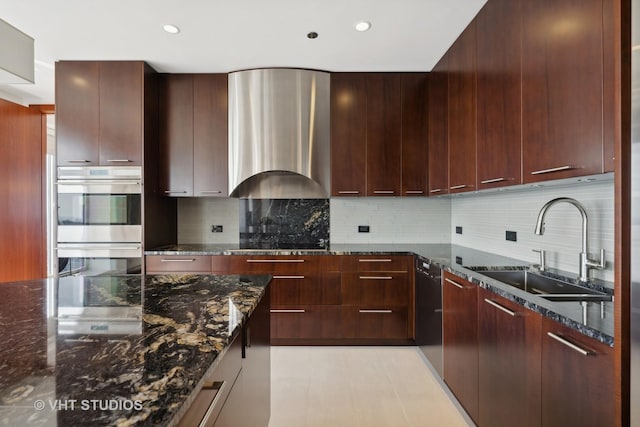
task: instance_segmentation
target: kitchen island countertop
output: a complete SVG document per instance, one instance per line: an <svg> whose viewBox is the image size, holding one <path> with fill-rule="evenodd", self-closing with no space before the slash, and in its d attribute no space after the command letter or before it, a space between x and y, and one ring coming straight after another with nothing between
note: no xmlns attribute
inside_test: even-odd
<svg viewBox="0 0 640 427"><path fill-rule="evenodd" d="M73 329L63 329L56 318L58 286L68 286L71 282L48 279L1 284L0 319L4 331L3 348L0 353L0 425L174 426L186 411L205 381L221 360L230 344L262 298L270 280L270 276L206 275L149 275L145 276L110 276L111 285L124 290L128 297L124 303L120 296L104 295L92 299L102 306L127 304L133 309L138 300L141 316L136 327L131 327L124 333L108 333L106 329L97 328L95 333L74 333ZM90 291L101 292L109 288L102 285L93 291L89 280L84 289L85 299Z"/></svg>

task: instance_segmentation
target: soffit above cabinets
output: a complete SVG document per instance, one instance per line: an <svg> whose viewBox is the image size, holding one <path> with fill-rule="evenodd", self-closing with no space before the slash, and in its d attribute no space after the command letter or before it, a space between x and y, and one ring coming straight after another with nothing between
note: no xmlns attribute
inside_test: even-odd
<svg viewBox="0 0 640 427"><path fill-rule="evenodd" d="M99 0L88 2L81 0L2 0L2 19L35 38L35 85L0 85L0 96L22 104L37 103L54 103L54 62L60 60L145 60L159 72L178 73L220 73L252 68L281 67L309 68L330 71L430 71L484 4L486 0L406 0L395 2L387 0L318 1L278 0L268 2L255 0L225 2L197 0L188 3L160 0L151 2L116 0ZM370 31L358 32L354 27L360 20L372 23ZM176 34L169 34L162 29L165 24L173 24L181 30ZM311 32L318 33L316 38L306 37Z"/></svg>

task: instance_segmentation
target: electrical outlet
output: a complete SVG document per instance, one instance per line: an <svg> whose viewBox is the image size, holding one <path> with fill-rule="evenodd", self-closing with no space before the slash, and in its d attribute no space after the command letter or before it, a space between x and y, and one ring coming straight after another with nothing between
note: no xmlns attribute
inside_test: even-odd
<svg viewBox="0 0 640 427"><path fill-rule="evenodd" d="M461 226L456 226L455 229L456 234L463 234L463 230Z"/></svg>
<svg viewBox="0 0 640 427"><path fill-rule="evenodd" d="M461 265L463 265L463 258L459 256L456 256L455 259L456 264Z"/></svg>
<svg viewBox="0 0 640 427"><path fill-rule="evenodd" d="M223 232L223 226L221 225L212 225L212 227L211 231L214 233L219 233Z"/></svg>
<svg viewBox="0 0 640 427"><path fill-rule="evenodd" d="M517 240L517 232L513 231L508 231L507 229L505 236L506 240L516 242Z"/></svg>
<svg viewBox="0 0 640 427"><path fill-rule="evenodd" d="M369 233L370 231L370 227L367 225L359 225L358 228L358 232L361 233Z"/></svg>

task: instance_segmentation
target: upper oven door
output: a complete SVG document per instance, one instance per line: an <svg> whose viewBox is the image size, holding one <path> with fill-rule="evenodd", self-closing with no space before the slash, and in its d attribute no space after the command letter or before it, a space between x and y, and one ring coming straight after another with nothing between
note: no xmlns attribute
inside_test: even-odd
<svg viewBox="0 0 640 427"><path fill-rule="evenodd" d="M101 175L96 179L77 177L73 178L66 176L62 177L59 169L58 192L58 242L142 242L142 228L141 224L142 212L142 181L138 178L132 177L125 179L108 175ZM102 168L106 172L111 172L106 168Z"/></svg>

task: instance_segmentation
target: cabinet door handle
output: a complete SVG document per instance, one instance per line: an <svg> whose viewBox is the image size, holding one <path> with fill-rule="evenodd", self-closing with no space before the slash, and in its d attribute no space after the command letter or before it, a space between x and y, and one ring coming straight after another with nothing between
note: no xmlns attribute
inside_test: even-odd
<svg viewBox="0 0 640 427"><path fill-rule="evenodd" d="M216 390L217 392L214 398L209 406L200 423L199 426L204 426L209 424L213 415L216 411L216 408L223 394L223 390L226 386L226 381L221 381L219 382L214 382L204 385L203 388L205 390Z"/></svg>
<svg viewBox="0 0 640 427"><path fill-rule="evenodd" d="M185 194L188 192L185 190L180 191L176 190L165 190L164 193L167 194Z"/></svg>
<svg viewBox="0 0 640 427"><path fill-rule="evenodd" d="M420 190L409 190L405 191L405 194L424 194L424 191Z"/></svg>
<svg viewBox="0 0 640 427"><path fill-rule="evenodd" d="M392 262L392 259L360 259L357 261L365 263L370 262L370 263L383 262Z"/></svg>
<svg viewBox="0 0 640 427"><path fill-rule="evenodd" d="M540 170L531 172L531 175L535 175L542 174L550 173L567 170L575 169L575 167L570 165L565 165L567 166L563 166L554 168Z"/></svg>
<svg viewBox="0 0 640 427"><path fill-rule="evenodd" d="M439 188L435 189L430 190L430 193L438 193L443 191L443 189Z"/></svg>
<svg viewBox="0 0 640 427"><path fill-rule="evenodd" d="M497 303L489 299L485 298L484 301L490 305L504 312L513 317L514 317L518 314L517 313L513 311L508 309L500 304Z"/></svg>
<svg viewBox="0 0 640 427"><path fill-rule="evenodd" d="M82 159L74 159L72 160L67 160L68 163L91 163L91 161L90 160Z"/></svg>
<svg viewBox="0 0 640 427"><path fill-rule="evenodd" d="M394 312L391 310L369 309L359 309L359 313L373 313L386 314L390 314Z"/></svg>
<svg viewBox="0 0 640 427"><path fill-rule="evenodd" d="M194 262L197 260L194 258L190 258L192 259L162 259L159 261L164 262Z"/></svg>
<svg viewBox="0 0 640 427"><path fill-rule="evenodd" d="M395 191L391 190L374 190L373 193L376 194L395 194Z"/></svg>
<svg viewBox="0 0 640 427"><path fill-rule="evenodd" d="M114 163L128 163L132 162L131 160L127 159L108 159L107 162Z"/></svg>
<svg viewBox="0 0 640 427"><path fill-rule="evenodd" d="M341 190L343 191L338 191L338 194L359 194L360 192L356 190Z"/></svg>
<svg viewBox="0 0 640 427"><path fill-rule="evenodd" d="M245 261L248 263L301 263L305 262L305 260L299 259L249 259Z"/></svg>
<svg viewBox="0 0 640 427"><path fill-rule="evenodd" d="M472 185L460 184L462 185L458 185L452 186L449 188L452 190L461 189L469 187L473 187Z"/></svg>
<svg viewBox="0 0 640 427"><path fill-rule="evenodd" d="M445 277L445 282L447 282L457 287L458 288L462 289L466 289L466 287L450 279L446 278Z"/></svg>
<svg viewBox="0 0 640 427"><path fill-rule="evenodd" d="M275 275L274 274L273 279L303 279L306 277L303 275Z"/></svg>
<svg viewBox="0 0 640 427"><path fill-rule="evenodd" d="M547 335L557 341L561 343L584 356L588 356L593 354L593 353L578 346L570 342L562 337L551 332L547 332Z"/></svg>
<svg viewBox="0 0 640 427"><path fill-rule="evenodd" d="M271 309L270 312L273 313L304 313L307 311L303 309Z"/></svg>
<svg viewBox="0 0 640 427"><path fill-rule="evenodd" d="M394 278L390 276L359 276L359 279L364 280L391 280Z"/></svg>
<svg viewBox="0 0 640 427"><path fill-rule="evenodd" d="M200 191L201 194L220 194L223 192L220 190L203 190L205 191Z"/></svg>
<svg viewBox="0 0 640 427"><path fill-rule="evenodd" d="M496 183L499 182L507 181L507 178L500 177L500 178L489 179L481 181L482 184Z"/></svg>

